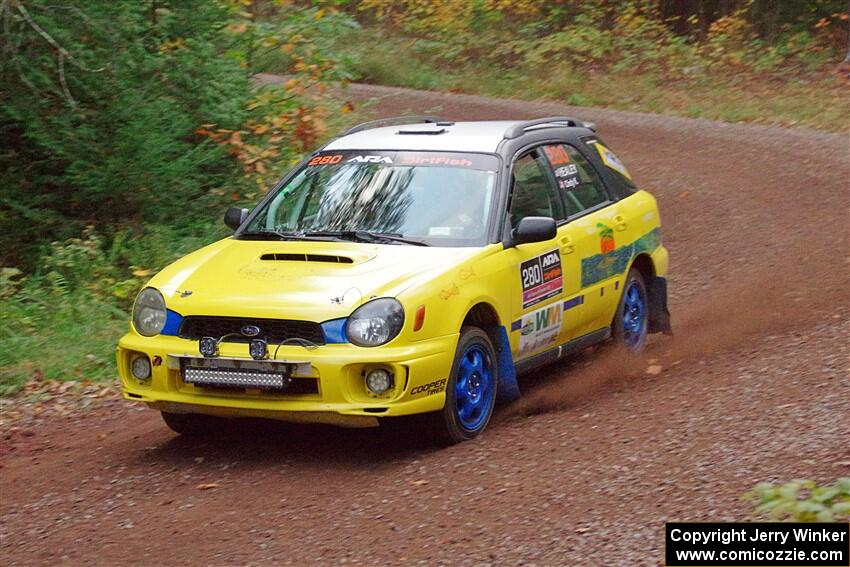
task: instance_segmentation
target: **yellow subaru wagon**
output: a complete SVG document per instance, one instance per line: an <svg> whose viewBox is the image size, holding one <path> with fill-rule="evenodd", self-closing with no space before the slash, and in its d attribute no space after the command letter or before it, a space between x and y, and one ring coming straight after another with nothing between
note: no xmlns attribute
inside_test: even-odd
<svg viewBox="0 0 850 567"><path fill-rule="evenodd" d="M563 116L523 121L452 122L431 117L406 117L360 124L316 151L291 172L252 210L231 208L224 216L234 235L189 254L158 273L136 297L130 330L118 344L117 361L125 397L161 411L166 424L180 434L207 432L219 418L248 417L366 426L410 416L446 443L470 439L485 430L497 402L518 398L522 374L598 342L613 341L635 352L644 348L648 333L670 331L666 281L668 254L662 243L659 213L653 196L635 186L625 166L596 134L594 125Z"/></svg>

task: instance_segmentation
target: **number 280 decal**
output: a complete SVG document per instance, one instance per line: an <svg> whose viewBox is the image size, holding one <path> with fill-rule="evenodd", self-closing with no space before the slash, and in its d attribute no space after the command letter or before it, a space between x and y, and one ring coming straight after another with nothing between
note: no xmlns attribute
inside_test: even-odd
<svg viewBox="0 0 850 567"><path fill-rule="evenodd" d="M556 249L531 259L527 260L520 265L520 273L522 288L523 309L531 306L562 293L563 284L560 252Z"/></svg>
<svg viewBox="0 0 850 567"><path fill-rule="evenodd" d="M323 155L317 156L311 159L307 164L307 166L328 165L333 165L339 163L343 158L343 154L330 154L328 155Z"/></svg>

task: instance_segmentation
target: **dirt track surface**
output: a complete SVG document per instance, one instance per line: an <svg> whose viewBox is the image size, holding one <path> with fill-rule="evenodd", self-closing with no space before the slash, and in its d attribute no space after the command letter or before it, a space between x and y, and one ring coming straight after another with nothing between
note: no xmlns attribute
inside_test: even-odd
<svg viewBox="0 0 850 567"><path fill-rule="evenodd" d="M850 472L850 381L848 363L848 206L850 194L850 147L847 136L452 95L354 85L351 98L380 97L376 110L381 114L437 112L453 119L517 118L566 113L598 122L602 136L629 166L637 182L659 197L666 243L671 253L670 291L676 338L653 340L647 362L627 363L590 351L522 384L526 395L519 404L500 408L496 421L480 439L444 450L385 431L249 423L213 441L192 444L171 434L153 411L135 409L117 400L84 415L42 420L3 433L0 475L0 563L7 565L123 565L419 564L658 565L662 560L664 521L748 520L751 506L738 498L757 482L806 477L826 482Z"/></svg>

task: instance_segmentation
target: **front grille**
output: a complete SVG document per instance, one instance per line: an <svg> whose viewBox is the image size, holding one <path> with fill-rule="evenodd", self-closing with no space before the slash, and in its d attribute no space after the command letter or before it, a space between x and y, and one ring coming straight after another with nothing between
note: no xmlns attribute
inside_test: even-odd
<svg viewBox="0 0 850 567"><path fill-rule="evenodd" d="M313 322L293 320L205 316L189 316L184 318L179 331L179 337L196 340L206 337L212 337L218 339L227 335L233 335L224 338L224 342L238 342L247 343L253 338L259 338L264 339L271 344L278 344L289 339L304 339L318 345L325 345L325 338L320 324ZM260 328L260 333L254 337L246 337L241 334L242 327L253 326Z"/></svg>

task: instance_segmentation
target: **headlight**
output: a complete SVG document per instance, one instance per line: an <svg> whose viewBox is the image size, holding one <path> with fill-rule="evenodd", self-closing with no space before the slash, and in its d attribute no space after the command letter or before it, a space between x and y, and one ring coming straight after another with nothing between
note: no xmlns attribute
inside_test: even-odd
<svg viewBox="0 0 850 567"><path fill-rule="evenodd" d="M397 300L390 298L381 298L369 302L356 309L349 318L347 324L347 334L350 341L357 346L370 347L378 346L386 343L398 335L402 328L404 321L404 311L402 306Z"/></svg>
<svg viewBox="0 0 850 567"><path fill-rule="evenodd" d="M166 308L164 299L161 293L153 288L145 288L139 294L135 302L133 310L133 324L137 332L145 336L153 336L159 334L162 330L166 321Z"/></svg>

